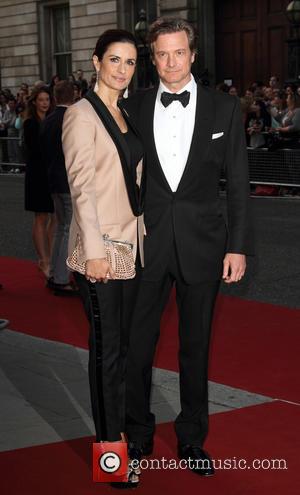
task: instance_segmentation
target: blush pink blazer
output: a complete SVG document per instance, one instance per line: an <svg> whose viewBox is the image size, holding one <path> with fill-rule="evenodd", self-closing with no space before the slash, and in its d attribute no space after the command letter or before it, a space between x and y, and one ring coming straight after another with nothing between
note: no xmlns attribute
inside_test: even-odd
<svg viewBox="0 0 300 495"><path fill-rule="evenodd" d="M122 168L118 151L111 137L89 101L84 98L83 99L69 107L65 113L63 125L62 141L66 167L72 200L73 214L70 230L68 251L70 255L73 251L79 237L82 248L80 262L92 259L104 258L105 254L102 236L107 233L111 239L127 241L133 244L134 257L136 257L138 244L142 266L144 262L143 246L144 228L143 216L135 217L130 205ZM141 160L137 168L137 183L140 183L143 164ZM139 236L139 244L137 242Z"/></svg>

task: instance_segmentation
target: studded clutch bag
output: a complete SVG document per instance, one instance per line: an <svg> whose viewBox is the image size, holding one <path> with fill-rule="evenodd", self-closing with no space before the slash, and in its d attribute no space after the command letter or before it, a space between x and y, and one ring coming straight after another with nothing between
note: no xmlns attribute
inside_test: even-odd
<svg viewBox="0 0 300 495"><path fill-rule="evenodd" d="M123 280L135 278L135 263L133 253L133 245L126 241L119 241L111 239L106 233L103 238L107 262L109 262L116 275L116 279ZM79 261L82 250L81 242L78 235L75 248L72 254L68 257L66 262L68 267L72 270L85 275L86 267L86 263Z"/></svg>

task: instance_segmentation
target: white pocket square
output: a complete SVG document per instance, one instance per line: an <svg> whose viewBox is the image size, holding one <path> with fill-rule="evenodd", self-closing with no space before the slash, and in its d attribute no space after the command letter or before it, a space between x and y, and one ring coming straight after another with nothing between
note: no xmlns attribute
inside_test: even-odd
<svg viewBox="0 0 300 495"><path fill-rule="evenodd" d="M218 132L220 133L216 133L212 134L212 139L216 139L219 138L224 135L224 132Z"/></svg>

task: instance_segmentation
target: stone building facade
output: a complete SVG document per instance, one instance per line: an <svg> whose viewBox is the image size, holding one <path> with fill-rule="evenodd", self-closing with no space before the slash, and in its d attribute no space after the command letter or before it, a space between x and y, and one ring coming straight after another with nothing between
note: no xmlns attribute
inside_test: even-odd
<svg viewBox="0 0 300 495"><path fill-rule="evenodd" d="M147 11L148 23L160 15L179 15L188 19L197 25L199 21L201 10L208 10L207 6L214 3L210 1L184 0L80 0L0 0L0 56L1 64L0 68L1 86L10 88L15 92L22 81L32 84L38 80L50 81L52 75L58 73L62 78L80 68L88 79L92 73L91 54L98 36L105 30L109 28L123 27L133 31L138 19L139 11L143 8ZM206 39L206 52L214 37L210 31L210 41ZM207 33L207 24L203 23L206 27L202 31L202 44Z"/></svg>
<svg viewBox="0 0 300 495"><path fill-rule="evenodd" d="M288 49L286 41L288 37L288 22L285 15L285 9L290 0L188 0L0 0L0 83L3 88L8 87L15 91L23 80L31 84L38 80L50 81L52 75L58 73L62 78L81 68L88 80L93 71L91 60L92 51L99 35L108 28L122 27L134 31L141 9L146 10L148 23L161 15L177 15L188 19L197 29L199 37L197 61L193 70L200 77L205 71L212 84L229 78L242 92L251 81L259 79L266 80L274 71L283 82L288 76Z"/></svg>

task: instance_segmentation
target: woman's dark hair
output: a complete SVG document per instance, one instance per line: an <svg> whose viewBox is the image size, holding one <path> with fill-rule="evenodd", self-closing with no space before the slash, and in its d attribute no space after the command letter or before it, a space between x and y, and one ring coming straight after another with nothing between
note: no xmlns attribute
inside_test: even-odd
<svg viewBox="0 0 300 495"><path fill-rule="evenodd" d="M51 79L50 86L50 88L53 88L55 84L55 80L57 77L60 81L60 78L58 74L54 74Z"/></svg>
<svg viewBox="0 0 300 495"><path fill-rule="evenodd" d="M100 61L102 60L104 55L108 48L111 44L120 42L123 43L129 43L133 45L136 49L138 51L137 43L136 39L133 34L128 31L120 29L111 29L105 31L98 39L96 45L93 55L96 55Z"/></svg>
<svg viewBox="0 0 300 495"><path fill-rule="evenodd" d="M49 96L50 102L50 106L47 115L53 110L54 106L53 97L48 87L46 86L39 86L33 90L29 98L28 98L25 117L24 121L25 120L29 118L33 118L39 121L39 118L36 110L36 106L35 103L37 98L39 94L43 93L47 93Z"/></svg>
<svg viewBox="0 0 300 495"><path fill-rule="evenodd" d="M294 104L294 108L300 108L300 97L297 93L293 93L293 94L288 95L292 100Z"/></svg>
<svg viewBox="0 0 300 495"><path fill-rule="evenodd" d="M286 94L284 90L279 90L276 95L278 97L283 100L287 99L286 98Z"/></svg>
<svg viewBox="0 0 300 495"><path fill-rule="evenodd" d="M229 87L226 83L222 82L221 82L216 85L216 90L220 92L227 93L228 93L230 88Z"/></svg>
<svg viewBox="0 0 300 495"><path fill-rule="evenodd" d="M291 88L293 93L297 92L296 91L296 85L292 83L288 83L284 85L284 89L287 90L287 88L291 87L289 88Z"/></svg>
<svg viewBox="0 0 300 495"><path fill-rule="evenodd" d="M260 116L263 121L265 128L265 126L270 127L271 123L271 116L267 110L265 103L261 100L258 99L254 101L254 105L256 105L260 107Z"/></svg>
<svg viewBox="0 0 300 495"><path fill-rule="evenodd" d="M74 83L76 81L75 77L72 73L68 75L67 78L68 81Z"/></svg>

